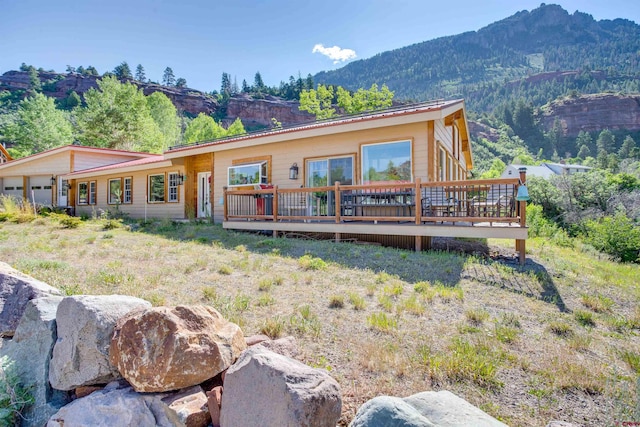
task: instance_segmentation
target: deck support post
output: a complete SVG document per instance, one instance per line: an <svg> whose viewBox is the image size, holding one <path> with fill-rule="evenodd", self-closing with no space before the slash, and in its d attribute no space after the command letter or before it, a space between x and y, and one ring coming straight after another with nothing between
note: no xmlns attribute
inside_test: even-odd
<svg viewBox="0 0 640 427"><path fill-rule="evenodd" d="M278 187L279 186L275 185L272 190L272 209L273 221L276 222L278 221L278 192L277 194ZM276 237L278 236L273 236Z"/></svg>
<svg viewBox="0 0 640 427"><path fill-rule="evenodd" d="M338 243L341 241L341 233L335 233L334 238L335 242Z"/></svg>
<svg viewBox="0 0 640 427"><path fill-rule="evenodd" d="M425 239L425 249L429 250L430 249L432 248L432 237L430 236L426 236Z"/></svg>
<svg viewBox="0 0 640 427"><path fill-rule="evenodd" d="M517 240L516 241L516 251L518 252L520 265L524 265L526 260L526 255L525 257L526 251L526 240L519 239Z"/></svg>
<svg viewBox="0 0 640 427"><path fill-rule="evenodd" d="M340 224L341 220L341 204L340 185L340 181L335 181L334 185L335 217L335 222Z"/></svg>
<svg viewBox="0 0 640 427"><path fill-rule="evenodd" d="M415 236L415 250L416 252L420 252L422 249L422 236Z"/></svg>
<svg viewBox="0 0 640 427"><path fill-rule="evenodd" d="M415 194L414 198L415 204L415 221L416 225L420 225L422 221L422 201L421 184L421 180L418 176L415 181Z"/></svg>
<svg viewBox="0 0 640 427"><path fill-rule="evenodd" d="M273 238L277 238L278 236L278 232L277 230L273 230L273 234L272 232Z"/></svg>
<svg viewBox="0 0 640 427"><path fill-rule="evenodd" d="M228 196L227 198L228 189L225 185L223 188L223 215L224 221L228 221Z"/></svg>
<svg viewBox="0 0 640 427"><path fill-rule="evenodd" d="M516 240L516 249L519 254L519 261L520 265L524 265L526 260L525 254L526 252L526 240ZM518 201L518 208L520 219L520 227L526 227L526 211L527 201ZM519 170L519 185L526 185L526 168L522 166Z"/></svg>

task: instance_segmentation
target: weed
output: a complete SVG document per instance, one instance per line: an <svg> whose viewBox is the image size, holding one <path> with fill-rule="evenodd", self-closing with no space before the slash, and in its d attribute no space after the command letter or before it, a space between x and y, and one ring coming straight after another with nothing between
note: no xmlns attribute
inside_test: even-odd
<svg viewBox="0 0 640 427"><path fill-rule="evenodd" d="M577 351L585 351L589 349L591 345L592 339L590 335L584 334L575 334L569 338L567 342L569 347Z"/></svg>
<svg viewBox="0 0 640 427"><path fill-rule="evenodd" d="M386 295L383 294L378 297L378 302L381 307L386 311L388 312L392 312L393 310L393 300L390 296Z"/></svg>
<svg viewBox="0 0 640 427"><path fill-rule="evenodd" d="M574 334L573 330L569 324L563 321L551 321L548 326L548 328L551 332L560 337L567 338Z"/></svg>
<svg viewBox="0 0 640 427"><path fill-rule="evenodd" d="M344 306L344 297L341 295L333 295L330 297L329 306L331 308L343 308Z"/></svg>
<svg viewBox="0 0 640 427"><path fill-rule="evenodd" d="M233 304L233 308L237 311L242 312L247 311L250 307L250 303L251 301L250 297L241 293L239 293L234 297Z"/></svg>
<svg viewBox="0 0 640 427"><path fill-rule="evenodd" d="M218 269L218 273L224 275L230 275L233 273L233 269L229 266L227 265L223 265Z"/></svg>
<svg viewBox="0 0 640 427"><path fill-rule="evenodd" d="M314 257L308 254L306 254L299 258L298 263L300 267L304 270L325 270L327 267L327 263L320 258Z"/></svg>
<svg viewBox="0 0 640 427"><path fill-rule="evenodd" d="M398 313L405 311L413 315L418 316L422 315L425 311L425 307L421 304L416 295L414 294L402 301L398 304L397 309Z"/></svg>
<svg viewBox="0 0 640 427"><path fill-rule="evenodd" d="M388 333L395 329L397 329L398 325L396 320L382 311L377 313L373 313L367 317L367 323L371 328L379 331Z"/></svg>
<svg viewBox="0 0 640 427"><path fill-rule="evenodd" d="M258 288L259 291L267 292L270 291L270 290L273 285L273 280L268 278L264 278L259 281Z"/></svg>
<svg viewBox="0 0 640 427"><path fill-rule="evenodd" d="M375 282L378 284L382 284L386 283L393 278L392 277L392 276L387 273L383 271L384 272L381 272L376 275Z"/></svg>
<svg viewBox="0 0 640 427"><path fill-rule="evenodd" d="M203 299L208 302L214 302L218 299L218 295L216 289L212 286L208 286L202 289L202 291Z"/></svg>
<svg viewBox="0 0 640 427"><path fill-rule="evenodd" d="M372 283L368 283L366 287L366 295L370 297L371 297L376 294L375 293L377 288L376 284Z"/></svg>
<svg viewBox="0 0 640 427"><path fill-rule="evenodd" d="M317 369L324 369L330 372L331 372L333 368L332 367L329 363L328 359L324 356L320 356L315 362L312 362L310 366Z"/></svg>
<svg viewBox="0 0 640 427"><path fill-rule="evenodd" d="M366 306L365 301L363 297L353 292L348 295L349 299L349 303L353 305L354 310L364 310L365 306Z"/></svg>
<svg viewBox="0 0 640 427"><path fill-rule="evenodd" d="M480 309L470 309L465 312L466 319L472 324L475 325L481 325L484 321L489 319L490 315L486 310Z"/></svg>
<svg viewBox="0 0 640 427"><path fill-rule="evenodd" d="M601 295L592 295L584 294L581 299L584 306L598 313L605 312L609 311L613 305L613 301L609 298Z"/></svg>
<svg viewBox="0 0 640 427"><path fill-rule="evenodd" d="M516 328L498 323L494 323L494 330L495 336L497 340L506 344L509 344L515 341L520 332L519 328Z"/></svg>
<svg viewBox="0 0 640 427"><path fill-rule="evenodd" d="M623 361L627 363L630 368L634 371L636 375L640 375L640 354L636 351L624 350L620 352L620 357Z"/></svg>
<svg viewBox="0 0 640 427"><path fill-rule="evenodd" d="M396 297L402 294L403 290L403 286L402 283L397 282L392 284L386 285L383 288L383 294L390 296Z"/></svg>
<svg viewBox="0 0 640 427"><path fill-rule="evenodd" d="M247 251L247 247L244 245L238 245L234 248L237 252L244 253Z"/></svg>
<svg viewBox="0 0 640 427"><path fill-rule="evenodd" d="M577 322L581 325L585 327L591 327L595 326L595 321L593 317L593 313L585 310L575 310L574 313L574 317Z"/></svg>
<svg viewBox="0 0 640 427"><path fill-rule="evenodd" d="M259 296L257 303L258 306L269 306L274 304L275 303L275 299L270 294L266 293Z"/></svg>
<svg viewBox="0 0 640 427"><path fill-rule="evenodd" d="M15 371L14 365L14 361L7 356L3 356L0 360L0 425L7 426L20 425L21 411L25 408L34 403L34 399L29 389L23 386L20 378Z"/></svg>
<svg viewBox="0 0 640 427"><path fill-rule="evenodd" d="M446 286L440 283L436 283L435 290L437 294L443 302L450 302L454 300L463 301L463 291L460 287L456 286L454 287Z"/></svg>
<svg viewBox="0 0 640 427"><path fill-rule="evenodd" d="M308 305L303 305L294 313L289 318L289 325L292 330L297 333L303 335L308 333L315 337L319 337L321 330L321 325L317 316L311 311L311 307Z"/></svg>
<svg viewBox="0 0 640 427"><path fill-rule="evenodd" d="M271 318L266 319L260 329L260 333L266 335L272 339L276 339L280 337L284 331L285 325L284 320L280 316L276 316Z"/></svg>
<svg viewBox="0 0 640 427"><path fill-rule="evenodd" d="M501 314L500 319L500 323L506 326L509 326L515 328L521 328L521 325L517 315L513 313L507 312Z"/></svg>
<svg viewBox="0 0 640 427"><path fill-rule="evenodd" d="M166 300L165 297L157 294L151 294L145 299L148 301L155 307L162 306L166 304Z"/></svg>
<svg viewBox="0 0 640 427"><path fill-rule="evenodd" d="M71 285L64 285L60 287L60 289L63 295L67 296L78 295L82 294L82 290L79 284L73 284Z"/></svg>

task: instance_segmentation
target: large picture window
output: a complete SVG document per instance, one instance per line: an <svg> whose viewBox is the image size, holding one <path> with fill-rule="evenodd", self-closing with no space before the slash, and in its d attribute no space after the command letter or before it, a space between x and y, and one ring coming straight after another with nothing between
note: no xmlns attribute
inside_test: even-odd
<svg viewBox="0 0 640 427"><path fill-rule="evenodd" d="M80 205L84 205L88 204L88 183L86 182L79 182L78 185L78 204Z"/></svg>
<svg viewBox="0 0 640 427"><path fill-rule="evenodd" d="M260 163L238 165L232 166L228 168L228 186L232 187L235 186L266 184L268 183L268 179L267 162L262 162Z"/></svg>
<svg viewBox="0 0 640 427"><path fill-rule="evenodd" d="M412 182L412 177L411 141L403 141L362 145L362 183L367 184L387 182Z"/></svg>
<svg viewBox="0 0 640 427"><path fill-rule="evenodd" d="M153 203L165 202L165 174L157 174L155 175L149 175L148 182L148 202Z"/></svg>
<svg viewBox="0 0 640 427"><path fill-rule="evenodd" d="M108 182L109 193L108 198L108 204L117 204L121 203L122 199L122 195L121 180L120 178L116 179L110 179Z"/></svg>

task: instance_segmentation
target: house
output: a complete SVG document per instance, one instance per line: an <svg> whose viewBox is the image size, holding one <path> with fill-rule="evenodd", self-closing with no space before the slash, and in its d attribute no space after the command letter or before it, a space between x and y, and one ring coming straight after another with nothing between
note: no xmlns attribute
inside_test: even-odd
<svg viewBox="0 0 640 427"><path fill-rule="evenodd" d="M63 175L74 171L115 164L132 160L153 157L149 154L74 145L67 145L42 152L26 157L8 161L0 164L0 194L10 195L19 199L23 199L37 205L51 205L64 208L72 207L76 204L75 189Z"/></svg>
<svg viewBox="0 0 640 427"><path fill-rule="evenodd" d="M202 218L218 223L229 229L268 231L272 233L313 233L330 235L337 240L354 238L419 249L428 247L433 236L514 238L523 262L526 233L523 203L516 203L515 196L521 177L495 180L467 180L473 161L463 100L451 100L408 105L362 114L239 135L218 140L173 146L162 155L129 153L111 161L81 167L66 160L65 170L52 170L51 151L20 160L38 167L38 178L50 186L55 175L58 187L71 186L66 203L79 215L99 210L117 209L135 218ZM34 185L35 171L17 167L6 173L0 165L0 177L23 179L22 197L28 197L23 186ZM89 150L98 159L100 151L87 147L74 147Z"/></svg>
<svg viewBox="0 0 640 427"><path fill-rule="evenodd" d="M519 169L523 167L527 169L527 174L529 177L533 176L547 179L555 175L568 175L586 172L593 168L581 165L542 162L541 165L536 166L512 164L508 165L500 177L507 178L517 177Z"/></svg>

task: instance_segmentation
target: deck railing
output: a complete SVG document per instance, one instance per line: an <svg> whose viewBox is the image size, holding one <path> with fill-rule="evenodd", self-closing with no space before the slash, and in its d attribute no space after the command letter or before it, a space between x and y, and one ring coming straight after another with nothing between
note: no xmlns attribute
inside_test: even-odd
<svg viewBox="0 0 640 427"><path fill-rule="evenodd" d="M333 186L291 189L281 189L276 186L270 189L252 190L224 190L224 220L319 221L345 222L350 221L427 223L517 223L524 226L524 202L516 202L519 179L472 180L422 183L419 179L412 183L396 183L368 185L342 185L338 182Z"/></svg>

